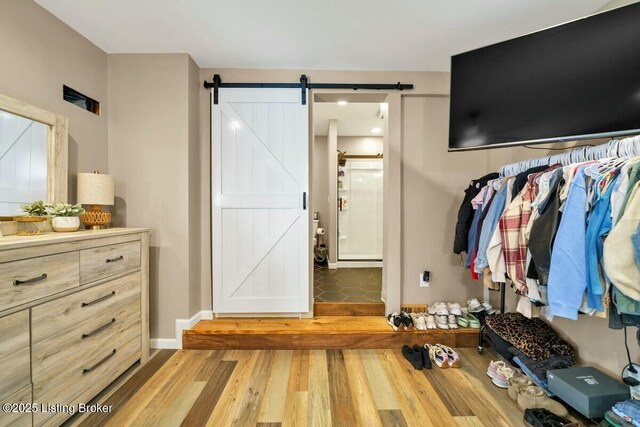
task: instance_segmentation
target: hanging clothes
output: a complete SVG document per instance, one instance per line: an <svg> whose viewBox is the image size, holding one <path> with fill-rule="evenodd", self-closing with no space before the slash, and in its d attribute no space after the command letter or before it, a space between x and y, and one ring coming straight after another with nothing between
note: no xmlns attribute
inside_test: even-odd
<svg viewBox="0 0 640 427"><path fill-rule="evenodd" d="M486 175L471 182L465 191L465 195L458 212L455 234L453 252L456 254L460 254L468 248L468 243L469 229L470 229L474 214L474 210L471 204L471 200L477 195L481 188L485 186L488 181L498 178L498 173L493 172Z"/></svg>
<svg viewBox="0 0 640 427"><path fill-rule="evenodd" d="M587 165L583 165L578 168L572 181L559 227L555 240L550 268L548 286L548 298L551 315L577 320L578 311L582 304L582 298L586 288L586 259L584 255L586 234L586 186L584 169Z"/></svg>

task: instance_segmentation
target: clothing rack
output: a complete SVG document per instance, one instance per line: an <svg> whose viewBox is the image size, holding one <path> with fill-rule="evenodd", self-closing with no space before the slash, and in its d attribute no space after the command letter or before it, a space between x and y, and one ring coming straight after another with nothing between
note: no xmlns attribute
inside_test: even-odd
<svg viewBox="0 0 640 427"><path fill-rule="evenodd" d="M604 144L593 146L582 146L562 153L534 159L527 160L502 166L499 171L500 177L512 176L534 167L549 165L560 164L564 166L571 164L598 160L608 158L631 157L640 155L640 135L632 137L618 140L612 140Z"/></svg>
<svg viewBox="0 0 640 427"><path fill-rule="evenodd" d="M611 140L604 144L593 146L581 146L562 153L523 161L505 165L500 168L499 173L500 177L512 176L526 171L534 167L547 166L558 164L565 166L576 163L580 163L610 158L618 158L640 156L640 135L632 137ZM486 325L485 316L482 316L479 337L478 351L481 355L483 351L484 331ZM505 299L506 283L500 284L500 310L503 314L505 310Z"/></svg>

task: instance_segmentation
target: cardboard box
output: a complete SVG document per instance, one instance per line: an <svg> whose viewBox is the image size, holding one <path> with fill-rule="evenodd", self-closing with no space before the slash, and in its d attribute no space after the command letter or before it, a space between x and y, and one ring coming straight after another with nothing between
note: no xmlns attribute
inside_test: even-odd
<svg viewBox="0 0 640 427"><path fill-rule="evenodd" d="M616 403L630 398L630 391L628 386L617 380L592 367L576 367L572 368L551 370L547 371L547 375L549 391L554 394L587 418L600 418Z"/></svg>

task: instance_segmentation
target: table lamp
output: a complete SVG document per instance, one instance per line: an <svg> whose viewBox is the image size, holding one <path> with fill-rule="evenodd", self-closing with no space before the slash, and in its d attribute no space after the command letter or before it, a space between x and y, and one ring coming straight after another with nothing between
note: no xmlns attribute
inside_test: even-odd
<svg viewBox="0 0 640 427"><path fill-rule="evenodd" d="M105 211L101 209L101 205L114 205L115 182L112 176L101 174L97 171L93 173L79 173L77 183L77 193L78 203L83 204L92 205L91 209L82 214L80 218L86 229L105 229L111 221L111 213Z"/></svg>

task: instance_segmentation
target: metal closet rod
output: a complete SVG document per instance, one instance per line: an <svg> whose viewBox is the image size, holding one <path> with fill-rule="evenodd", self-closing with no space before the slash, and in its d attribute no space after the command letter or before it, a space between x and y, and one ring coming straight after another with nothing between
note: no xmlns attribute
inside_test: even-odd
<svg viewBox="0 0 640 427"><path fill-rule="evenodd" d="M214 104L218 104L218 88L301 88L301 100L303 105L306 104L306 89L325 89L378 90L410 90L414 88L414 84L403 84L399 82L391 84L349 83L310 83L306 75L301 75L299 83L223 83L220 74L214 74L212 82L204 81L204 88L214 88Z"/></svg>

